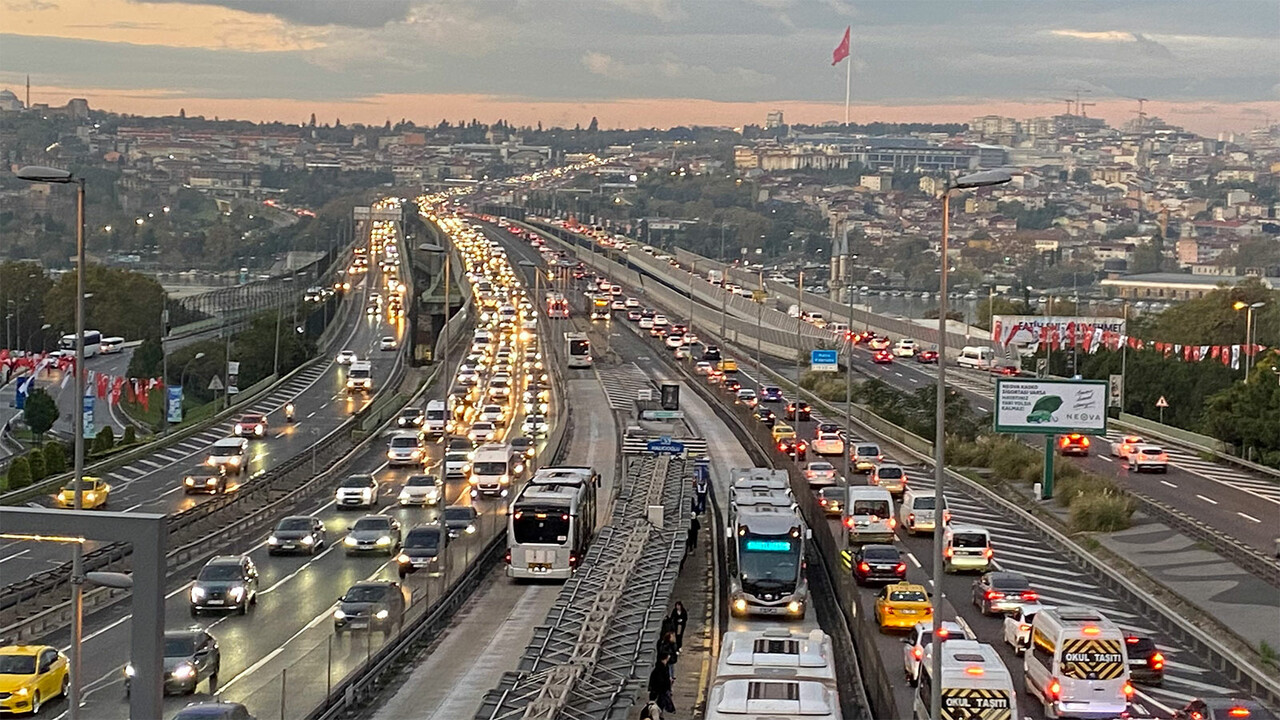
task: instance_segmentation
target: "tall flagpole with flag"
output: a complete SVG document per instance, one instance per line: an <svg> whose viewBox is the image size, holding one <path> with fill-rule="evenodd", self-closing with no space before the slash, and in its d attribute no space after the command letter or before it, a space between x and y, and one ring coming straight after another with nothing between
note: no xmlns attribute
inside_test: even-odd
<svg viewBox="0 0 1280 720"><path fill-rule="evenodd" d="M851 65L850 40L851 26L847 26L842 39L833 52L833 56L832 65L834 66L840 63L842 60L846 62L846 90L844 120L846 127L849 123L849 114L851 87Z"/></svg>

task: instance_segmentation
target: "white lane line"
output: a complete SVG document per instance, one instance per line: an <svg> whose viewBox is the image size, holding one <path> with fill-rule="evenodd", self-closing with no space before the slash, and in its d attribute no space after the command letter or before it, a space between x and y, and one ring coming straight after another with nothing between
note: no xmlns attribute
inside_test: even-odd
<svg viewBox="0 0 1280 720"><path fill-rule="evenodd" d="M1169 481L1165 480L1159 480L1162 484L1168 487L1176 489L1178 485Z"/></svg>
<svg viewBox="0 0 1280 720"><path fill-rule="evenodd" d="M1216 501L1203 495L1197 494L1196 497L1204 501L1214 505L1220 504Z"/></svg>
<svg viewBox="0 0 1280 720"><path fill-rule="evenodd" d="M1237 515L1247 520L1251 521L1255 523L1260 523L1262 522L1258 519L1242 512L1237 512Z"/></svg>
<svg viewBox="0 0 1280 720"><path fill-rule="evenodd" d="M908 559L918 568L922 569L922 565L913 553L907 553Z"/></svg>
<svg viewBox="0 0 1280 720"><path fill-rule="evenodd" d="M1104 455L1100 455L1102 456L1096 456L1100 459L1109 463L1114 462L1111 458Z"/></svg>
<svg viewBox="0 0 1280 720"><path fill-rule="evenodd" d="M328 543L327 547L319 554L314 556L302 565L267 588L259 592L259 595L265 595L269 594L304 571L309 569L313 563L328 554L338 546L333 543Z"/></svg>
<svg viewBox="0 0 1280 720"><path fill-rule="evenodd" d="M0 564L14 559L26 554L30 552L30 549L25 549L21 551L0 559Z"/></svg>

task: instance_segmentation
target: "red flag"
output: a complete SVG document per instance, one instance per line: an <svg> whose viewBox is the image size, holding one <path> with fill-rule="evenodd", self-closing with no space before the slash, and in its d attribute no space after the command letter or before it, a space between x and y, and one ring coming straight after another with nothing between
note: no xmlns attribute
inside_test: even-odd
<svg viewBox="0 0 1280 720"><path fill-rule="evenodd" d="M833 55L832 66L836 65L850 56L850 38L851 26L846 28L846 30L840 43L833 51Z"/></svg>
<svg viewBox="0 0 1280 720"><path fill-rule="evenodd" d="M1230 365L1230 350L1229 346L1221 346L1220 351L1220 359L1224 365Z"/></svg>

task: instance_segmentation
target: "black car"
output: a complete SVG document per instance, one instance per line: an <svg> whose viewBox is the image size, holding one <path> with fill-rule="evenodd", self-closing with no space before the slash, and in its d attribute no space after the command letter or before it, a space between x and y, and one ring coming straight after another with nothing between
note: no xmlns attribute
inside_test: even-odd
<svg viewBox="0 0 1280 720"><path fill-rule="evenodd" d="M741 382L735 378L727 377L722 381L722 389L729 393L736 393L741 387Z"/></svg>
<svg viewBox="0 0 1280 720"><path fill-rule="evenodd" d="M444 573L444 563L449 537L448 531L440 525L434 523L416 526L409 531L405 538L400 552L397 557L398 574L402 579L409 574L422 570L433 577Z"/></svg>
<svg viewBox="0 0 1280 720"><path fill-rule="evenodd" d="M509 442L512 450L526 457L532 457L536 451L536 446L535 441L531 438L523 436L513 437Z"/></svg>
<svg viewBox="0 0 1280 720"><path fill-rule="evenodd" d="M1144 636L1126 635L1127 656L1129 661L1130 676L1133 682L1158 686L1162 684L1164 671L1165 659L1162 653L1158 649L1153 639Z"/></svg>
<svg viewBox="0 0 1280 720"><path fill-rule="evenodd" d="M701 360L710 362L717 363L723 358L720 349L716 346L706 346L701 356Z"/></svg>
<svg viewBox="0 0 1280 720"><path fill-rule="evenodd" d="M467 438L463 436L455 436L450 439L445 449L445 452L463 452L470 453L474 448L472 442Z"/></svg>
<svg viewBox="0 0 1280 720"><path fill-rule="evenodd" d="M256 720L242 703L223 701L212 701L190 704L173 716L172 720Z"/></svg>
<svg viewBox="0 0 1280 720"><path fill-rule="evenodd" d="M861 546L854 551L851 561L852 571L856 583L861 584L872 582L896 582L906 579L906 565L898 548L887 544L869 544Z"/></svg>
<svg viewBox="0 0 1280 720"><path fill-rule="evenodd" d="M339 600L333 615L335 632L340 633L352 630L380 630L386 633L401 623L406 605L405 593L401 585L393 581L364 581L351 586Z"/></svg>
<svg viewBox="0 0 1280 720"><path fill-rule="evenodd" d="M399 428L421 428L425 421L425 413L422 408L406 407L398 414L396 423Z"/></svg>
<svg viewBox="0 0 1280 720"><path fill-rule="evenodd" d="M843 429L839 424L835 423L826 422L824 423L820 423L815 430L815 437L820 434L829 433L834 433L843 437L844 433Z"/></svg>
<svg viewBox="0 0 1280 720"><path fill-rule="evenodd" d="M199 683L207 679L209 695L214 695L217 690L220 665L220 650L217 642L210 633L203 629L198 628L189 630L165 631L164 636L163 661L164 693L189 694L194 693ZM125 669L125 693L129 694L134 673L133 664L129 663Z"/></svg>
<svg viewBox="0 0 1280 720"><path fill-rule="evenodd" d="M777 443L777 448L781 453L785 454L798 462L802 462L806 460L808 446L806 442L797 438L783 438Z"/></svg>
<svg viewBox="0 0 1280 720"><path fill-rule="evenodd" d="M201 464L191 467L183 476L183 488L185 494L206 493L214 494L225 493L228 487L228 474L222 465L212 466L205 464Z"/></svg>
<svg viewBox="0 0 1280 720"><path fill-rule="evenodd" d="M203 610L234 610L243 615L256 603L258 588L258 572L252 560L246 555L222 555L210 559L196 577L189 591L190 613L194 618Z"/></svg>
<svg viewBox="0 0 1280 720"><path fill-rule="evenodd" d="M472 534L477 531L478 519L478 514L474 506L466 505L452 505L445 508L444 515L444 523L450 537L457 537L464 534Z"/></svg>
<svg viewBox="0 0 1280 720"><path fill-rule="evenodd" d="M326 546L326 527L320 519L312 516L290 516L281 520L268 538L268 555L275 555L284 553L299 552L313 555Z"/></svg>
<svg viewBox="0 0 1280 720"><path fill-rule="evenodd" d="M774 426L776 422L776 416L773 411L766 407L757 405L752 414L755 420L770 428Z"/></svg>
<svg viewBox="0 0 1280 720"><path fill-rule="evenodd" d="M786 419L791 420L807 421L811 419L811 407L807 402L799 401L794 401L787 404L786 409Z"/></svg>
<svg viewBox="0 0 1280 720"><path fill-rule="evenodd" d="M1198 698L1191 701L1182 709L1175 713L1174 718L1182 720L1276 720L1276 715L1255 700L1225 697Z"/></svg>
<svg viewBox="0 0 1280 720"><path fill-rule="evenodd" d="M971 594L972 603L985 615L1001 614L1014 612L1025 603L1038 602L1038 595L1031 587L1027 578L1018 572L993 571L985 573L973 582Z"/></svg>

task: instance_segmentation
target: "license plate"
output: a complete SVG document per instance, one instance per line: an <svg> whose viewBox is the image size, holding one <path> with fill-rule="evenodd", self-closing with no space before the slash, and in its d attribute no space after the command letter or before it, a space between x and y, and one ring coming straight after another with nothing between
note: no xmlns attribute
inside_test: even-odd
<svg viewBox="0 0 1280 720"><path fill-rule="evenodd" d="M357 619L351 621L350 624L351 627L356 628L367 627L369 622L367 619Z"/></svg>
<svg viewBox="0 0 1280 720"><path fill-rule="evenodd" d="M280 546L281 549L293 549L295 548L295 544L293 543L282 543Z"/></svg>
<svg viewBox="0 0 1280 720"><path fill-rule="evenodd" d="M902 614L907 615L914 615L918 613L918 611L913 609L903 609L898 611Z"/></svg>
<svg viewBox="0 0 1280 720"><path fill-rule="evenodd" d="M222 600L208 600L207 603L209 605L221 605L225 602Z"/></svg>
<svg viewBox="0 0 1280 720"><path fill-rule="evenodd" d="M782 615L787 613L786 608L780 607L757 607L753 610L759 614L776 615Z"/></svg>
<svg viewBox="0 0 1280 720"><path fill-rule="evenodd" d="M549 572L551 568L548 564L544 564L528 563L528 569L533 572Z"/></svg>

